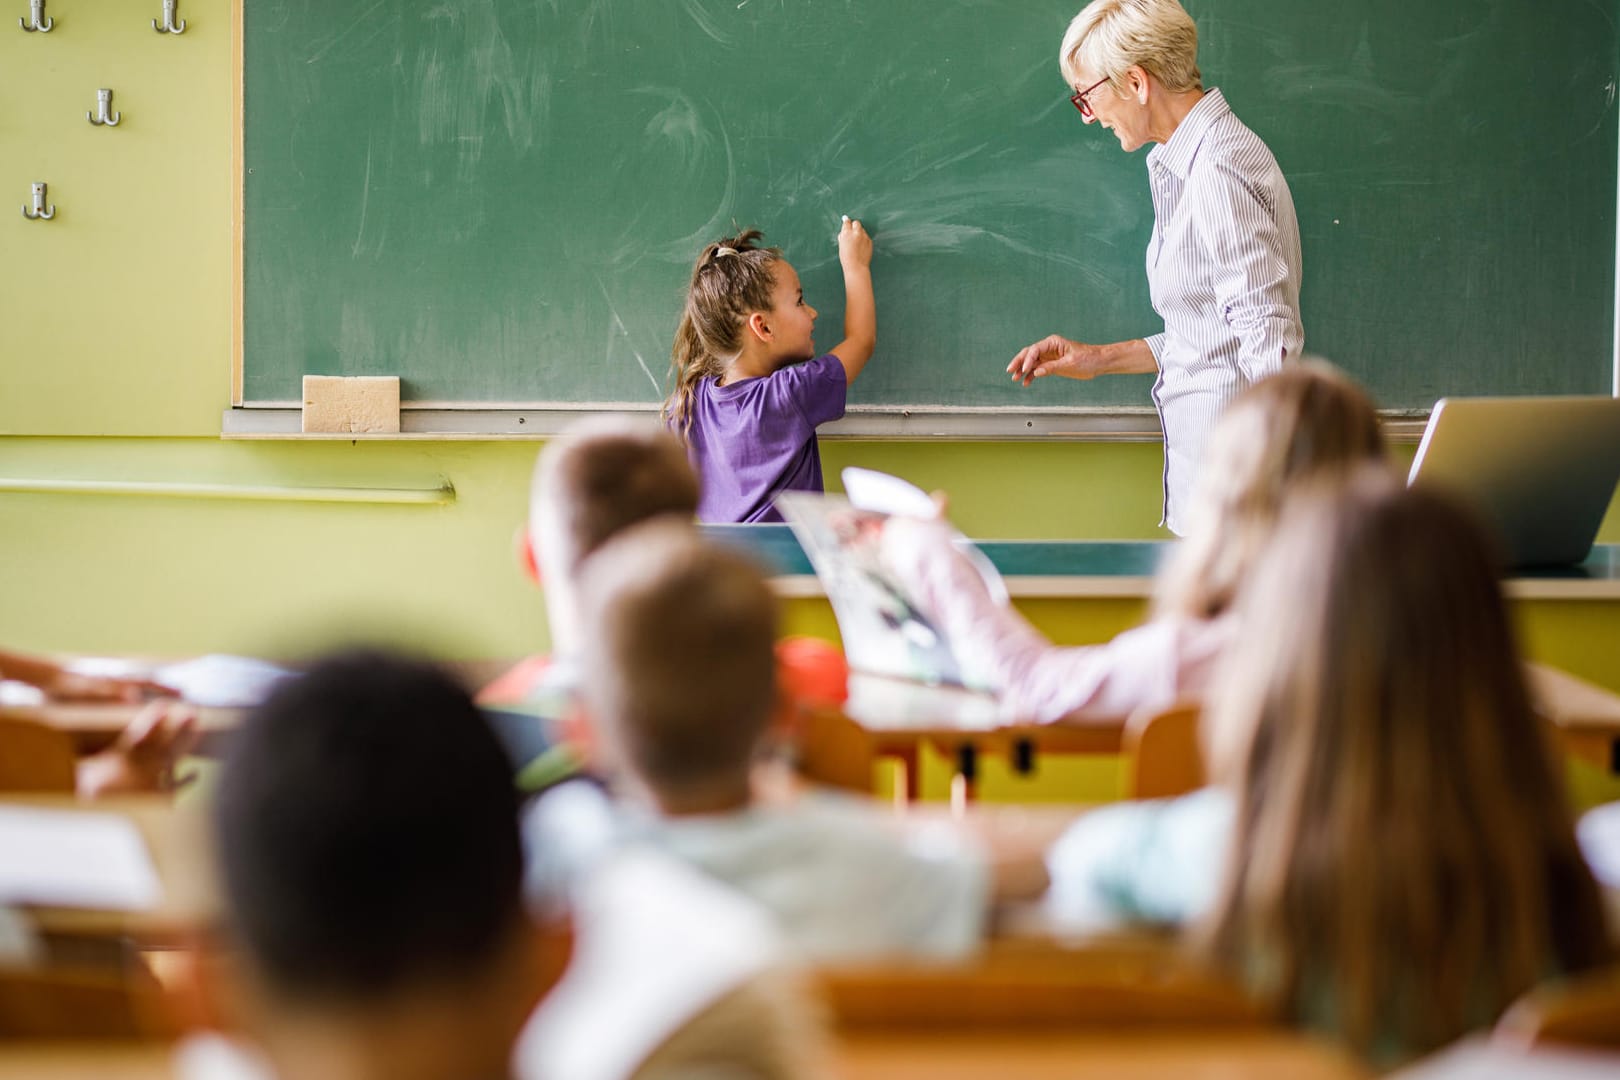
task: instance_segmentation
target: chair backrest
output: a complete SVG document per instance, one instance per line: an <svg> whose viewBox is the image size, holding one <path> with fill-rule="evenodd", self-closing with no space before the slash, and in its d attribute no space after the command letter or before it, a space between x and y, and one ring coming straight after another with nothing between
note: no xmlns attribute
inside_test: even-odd
<svg viewBox="0 0 1620 1080"><path fill-rule="evenodd" d="M818 705L798 709L794 741L797 768L801 775L817 784L868 794L872 793L874 750L871 737L837 707Z"/></svg>
<svg viewBox="0 0 1620 1080"><path fill-rule="evenodd" d="M1171 944L1144 949L1139 943L1121 945L1100 942L1080 948L1062 948L1047 942L1038 948L1006 949L993 944L977 957L959 964L911 963L824 968L814 978L836 1030L948 1030L1025 1029L1210 1028L1253 1027L1271 1024L1274 1019L1237 985L1194 963Z"/></svg>
<svg viewBox="0 0 1620 1080"><path fill-rule="evenodd" d="M1133 798L1162 798L1185 794L1204 786L1206 779L1198 734L1201 706L1195 702L1182 702L1163 710L1138 712L1128 719L1122 746L1127 760L1127 796Z"/></svg>
<svg viewBox="0 0 1620 1080"><path fill-rule="evenodd" d="M1512 1005L1497 1024L1494 1039L1521 1049L1555 1044L1620 1049L1620 967L1612 967L1565 981L1553 982L1532 989Z"/></svg>
<svg viewBox="0 0 1620 1080"><path fill-rule="evenodd" d="M39 1040L90 1039L153 1039L173 1036L173 1027L160 990L149 976L133 971L37 969L0 969L0 1038Z"/></svg>
<svg viewBox="0 0 1620 1080"><path fill-rule="evenodd" d="M0 717L0 793L71 793L75 790L76 759L72 740L67 734L32 720Z"/></svg>

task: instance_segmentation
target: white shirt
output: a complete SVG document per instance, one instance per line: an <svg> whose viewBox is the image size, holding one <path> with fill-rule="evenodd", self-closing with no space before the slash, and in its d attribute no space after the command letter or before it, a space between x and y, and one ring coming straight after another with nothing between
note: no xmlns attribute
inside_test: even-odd
<svg viewBox="0 0 1620 1080"><path fill-rule="evenodd" d="M947 827L913 829L904 835L887 827L874 808L827 793L810 793L787 807L758 806L731 814L644 819L631 835L739 890L773 914L786 939L800 957L811 962L878 957L893 954L962 956L976 948L984 935L990 898L988 861Z"/></svg>
<svg viewBox="0 0 1620 1080"><path fill-rule="evenodd" d="M530 853L528 887L531 900L555 895L559 887L574 890L596 860L616 850L649 849L679 861L736 890L770 914L795 959L818 962L899 954L958 957L976 948L984 933L990 902L990 870L986 855L947 825L919 824L899 830L868 802L812 791L786 806L761 805L721 814L662 817L638 807L609 805L597 795L598 808L589 808L590 791L578 784L565 784L539 797L525 814L524 831ZM573 853L561 837L590 835ZM552 851L553 860L536 859L539 851Z"/></svg>
<svg viewBox="0 0 1620 1080"><path fill-rule="evenodd" d="M1220 91L1211 88L1182 120L1168 141L1150 151L1147 161L1155 218L1146 259L1151 301L1166 325L1164 332L1146 339L1160 370L1152 392L1165 434L1163 523L1180 536L1207 436L1224 406L1250 385L1279 370L1284 358L1298 358L1304 346L1298 298L1302 271L1298 224L1288 185L1268 147L1234 116Z"/></svg>

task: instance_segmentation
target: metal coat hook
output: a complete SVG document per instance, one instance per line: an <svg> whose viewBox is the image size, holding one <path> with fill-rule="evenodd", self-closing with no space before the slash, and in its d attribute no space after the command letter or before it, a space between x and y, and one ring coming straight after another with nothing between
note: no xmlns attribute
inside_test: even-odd
<svg viewBox="0 0 1620 1080"><path fill-rule="evenodd" d="M87 119L91 124L99 126L117 126L121 118L121 112L115 113L111 112L111 105L112 89L103 88L97 91L97 113L86 112Z"/></svg>
<svg viewBox="0 0 1620 1080"><path fill-rule="evenodd" d="M163 0L162 25L156 19L152 20L153 28L160 33L179 34L184 32L186 28L186 21L182 19L177 24L175 20L177 0Z"/></svg>
<svg viewBox="0 0 1620 1080"><path fill-rule="evenodd" d="M46 17L44 13L45 0L31 0L30 7L30 14L29 18L19 17L19 24L22 29L28 32L50 32L54 25L54 19Z"/></svg>
<svg viewBox="0 0 1620 1080"><path fill-rule="evenodd" d="M32 212L26 205L22 209L23 215L30 220L49 220L54 218L56 211L54 205L46 206L46 194L47 186L45 182L34 182L32 186L32 195L33 207Z"/></svg>

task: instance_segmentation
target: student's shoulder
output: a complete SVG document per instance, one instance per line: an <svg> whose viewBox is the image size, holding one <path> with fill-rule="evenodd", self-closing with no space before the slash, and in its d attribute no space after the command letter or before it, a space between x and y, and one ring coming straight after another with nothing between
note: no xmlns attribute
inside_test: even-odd
<svg viewBox="0 0 1620 1080"><path fill-rule="evenodd" d="M788 365L772 373L767 379L778 380L778 385L796 387L844 387L847 383L847 376L843 365L835 355L827 353L806 361Z"/></svg>

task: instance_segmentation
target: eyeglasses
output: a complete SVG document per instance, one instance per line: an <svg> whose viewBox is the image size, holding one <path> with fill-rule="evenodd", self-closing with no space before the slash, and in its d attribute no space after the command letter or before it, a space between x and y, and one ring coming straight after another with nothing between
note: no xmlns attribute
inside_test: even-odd
<svg viewBox="0 0 1620 1080"><path fill-rule="evenodd" d="M1090 93L1110 80L1105 77L1085 89L1075 92L1069 99L1084 119L1091 120L1094 115L1092 108L1087 98Z"/></svg>

